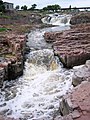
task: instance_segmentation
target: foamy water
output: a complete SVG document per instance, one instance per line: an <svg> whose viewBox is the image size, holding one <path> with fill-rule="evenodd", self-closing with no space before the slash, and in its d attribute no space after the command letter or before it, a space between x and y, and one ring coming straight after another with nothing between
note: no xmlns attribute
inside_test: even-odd
<svg viewBox="0 0 90 120"><path fill-rule="evenodd" d="M29 34L29 41L28 43L31 48L33 48L33 51L28 54L27 59L27 60L25 63L25 67L23 76L22 76L16 80L8 82L8 81L5 82L3 88L0 93L0 113L4 115L16 118L21 118L21 120L25 119L26 120L36 120L44 118L47 120L52 120L55 113L58 112L59 108L59 103L63 95L65 95L71 88L72 90L71 78L73 72L74 71L65 69L61 63L60 63L58 58L54 56L53 50L52 50L50 44L48 47L48 44L43 41L43 35L40 30L36 30L38 31L31 31L33 32ZM45 43L47 47L45 49L44 47ZM43 28L42 33L44 33L43 31L46 29L44 29ZM37 45L38 47L38 50L36 50L37 48L36 49ZM41 46L38 46L39 43ZM30 41L32 41L32 45L31 43ZM49 46L49 50L48 48Z"/></svg>

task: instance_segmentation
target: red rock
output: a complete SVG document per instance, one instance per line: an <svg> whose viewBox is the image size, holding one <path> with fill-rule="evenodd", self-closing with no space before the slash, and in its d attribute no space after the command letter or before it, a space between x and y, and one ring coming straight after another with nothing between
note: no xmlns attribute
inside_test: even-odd
<svg viewBox="0 0 90 120"><path fill-rule="evenodd" d="M87 61L86 60L90 59L90 49L89 51L90 47L90 24L86 24L82 25L80 27L80 25L73 28L72 29L61 32L48 32L47 34L47 31L44 35L45 38L47 42L54 42L53 45L54 52L58 57L59 55L59 57L61 61L66 67L70 68L74 66L83 64Z"/></svg>
<svg viewBox="0 0 90 120"><path fill-rule="evenodd" d="M66 96L64 97L61 103L63 106L60 106L60 109L63 115L65 115L65 112L63 112L64 111L67 110L68 116L67 113L65 117L70 116L72 117L72 120L90 120L90 101L89 103L90 99L90 82L83 82L82 84L77 87L70 93ZM76 104L77 106L78 107L73 107L73 104ZM68 119L64 119L62 120L66 120ZM61 110L63 109L63 111Z"/></svg>

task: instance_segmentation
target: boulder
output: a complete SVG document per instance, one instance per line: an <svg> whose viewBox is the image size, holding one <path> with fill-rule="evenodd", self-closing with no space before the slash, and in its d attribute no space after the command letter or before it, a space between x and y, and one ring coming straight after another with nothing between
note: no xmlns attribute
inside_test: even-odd
<svg viewBox="0 0 90 120"><path fill-rule="evenodd" d="M62 116L61 120L89 120L90 118L90 101L89 103L90 99L90 82L86 81L84 82L82 82L81 85L80 85L73 90L72 92L67 95L63 97L62 101L60 103L60 110L61 114L63 117ZM55 119L55 120L59 120L60 119Z"/></svg>
<svg viewBox="0 0 90 120"><path fill-rule="evenodd" d="M90 79L90 60L87 60L85 65L80 66L76 67L73 68L74 72L73 71L72 82L73 86L77 86L77 85L81 84L82 81L89 81Z"/></svg>

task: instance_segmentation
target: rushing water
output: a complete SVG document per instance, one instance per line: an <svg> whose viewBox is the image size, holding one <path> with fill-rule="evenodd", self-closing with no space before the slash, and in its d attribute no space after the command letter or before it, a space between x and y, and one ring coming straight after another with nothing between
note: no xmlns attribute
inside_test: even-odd
<svg viewBox="0 0 90 120"><path fill-rule="evenodd" d="M63 67L63 66L59 61L57 57L55 57L52 49L51 44L47 44L44 39L43 36L44 32L47 31L51 31L68 29L69 28L68 26L62 27L58 26L60 27L41 29L43 30L36 30L31 32L28 36L28 43L27 43L31 49L31 51L27 56L27 60L25 63L25 67L23 76L13 81L6 81L4 84L3 88L1 89L0 96L0 112L1 114L16 118L21 118L21 120L38 120L44 118L47 120L51 120L53 119L53 115L58 112L59 106L59 102L62 96L67 93L67 91L71 89L72 88L71 81L72 70L68 70L64 68Z"/></svg>
<svg viewBox="0 0 90 120"><path fill-rule="evenodd" d="M62 25L60 26L70 25L70 23L71 15L69 13L68 15L66 14L62 15L58 14L51 14L47 16L42 19L42 22L45 23L55 25Z"/></svg>

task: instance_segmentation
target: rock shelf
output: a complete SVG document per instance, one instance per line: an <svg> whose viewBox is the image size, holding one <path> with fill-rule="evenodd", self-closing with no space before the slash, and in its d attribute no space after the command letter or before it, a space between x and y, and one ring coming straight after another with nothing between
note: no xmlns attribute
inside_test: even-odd
<svg viewBox="0 0 90 120"><path fill-rule="evenodd" d="M2 87L3 81L8 79L9 80L14 79L23 74L24 57L26 46L26 37L24 35L10 34L6 34L4 35L0 34L0 87Z"/></svg>
<svg viewBox="0 0 90 120"><path fill-rule="evenodd" d="M74 66L80 65L85 63L86 61L86 60L90 59L90 24L83 24L85 25L80 25L73 28L72 29L61 32L46 32L44 35L45 38L47 42L53 42L53 48L55 55L59 56L59 57L61 61L65 66L65 67L72 68Z"/></svg>

